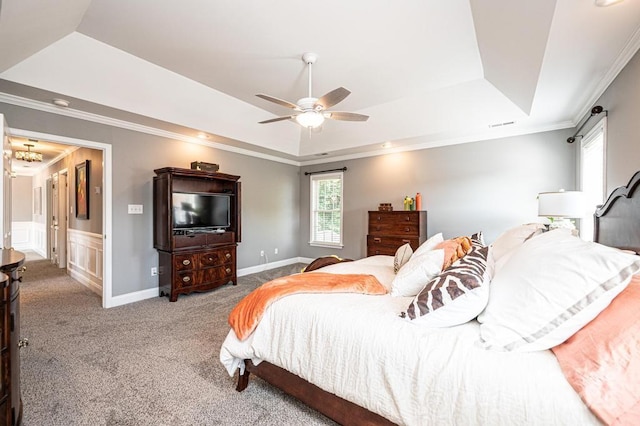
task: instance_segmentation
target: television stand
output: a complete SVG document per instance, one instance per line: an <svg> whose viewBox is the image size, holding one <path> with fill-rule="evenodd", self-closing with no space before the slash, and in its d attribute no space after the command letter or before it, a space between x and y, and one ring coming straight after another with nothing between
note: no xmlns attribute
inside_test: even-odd
<svg viewBox="0 0 640 426"><path fill-rule="evenodd" d="M154 247L158 250L159 262L158 281L161 296L168 296L171 302L177 301L178 295L212 290L229 283L237 285L236 260L236 247L240 239L240 213L241 185L238 181L240 177L221 173L188 169L164 168L155 170L156 175L153 180L154 202ZM231 195L230 216L230 224L228 228L173 228L173 197L175 193L192 193L208 194L225 193Z"/></svg>

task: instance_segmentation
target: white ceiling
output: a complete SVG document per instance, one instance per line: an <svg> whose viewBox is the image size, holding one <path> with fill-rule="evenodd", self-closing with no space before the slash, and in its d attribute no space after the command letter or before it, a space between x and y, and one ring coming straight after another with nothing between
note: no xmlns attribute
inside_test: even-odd
<svg viewBox="0 0 640 426"><path fill-rule="evenodd" d="M575 126L640 45L640 1L628 0L608 8L595 7L593 0L410 0L398 3L389 0L308 2L296 0L263 1L67 0L64 8L45 0L1 0L0 17L0 90L6 94L0 101L16 102L17 97L50 103L54 96L72 100L68 111L83 111L175 132L190 137L202 131L210 135L209 141L303 163L334 158L379 153L384 142L396 149L414 149ZM310 134L292 121L258 125L258 121L288 114L290 110L255 97L260 92L296 103L307 91L307 71L300 55L311 50L320 56L313 68L313 93L316 97L343 85L353 93L333 109L370 115L369 122L326 121L321 132ZM496 127L489 126L509 122L516 124Z"/></svg>

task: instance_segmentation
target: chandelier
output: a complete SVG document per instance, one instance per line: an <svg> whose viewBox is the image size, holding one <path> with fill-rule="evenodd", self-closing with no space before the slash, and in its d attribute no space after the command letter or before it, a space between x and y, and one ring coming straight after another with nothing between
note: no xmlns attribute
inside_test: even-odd
<svg viewBox="0 0 640 426"><path fill-rule="evenodd" d="M27 147L27 151L15 151L15 157L17 160L21 160L29 162L43 162L43 155L39 152L31 151L31 148L35 146L32 144L23 144Z"/></svg>

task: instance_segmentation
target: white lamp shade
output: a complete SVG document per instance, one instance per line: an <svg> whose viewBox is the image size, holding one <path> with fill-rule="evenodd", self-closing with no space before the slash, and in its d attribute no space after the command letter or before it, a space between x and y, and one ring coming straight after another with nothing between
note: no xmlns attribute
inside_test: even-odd
<svg viewBox="0 0 640 426"><path fill-rule="evenodd" d="M538 194L538 215L544 217L567 218L580 218L584 216L585 212L585 204L584 193L580 191L561 191L557 192L546 192Z"/></svg>
<svg viewBox="0 0 640 426"><path fill-rule="evenodd" d="M319 126L324 122L325 118L323 114L319 112L313 111L307 111L303 113L296 116L296 121L304 127L311 128L315 128Z"/></svg>

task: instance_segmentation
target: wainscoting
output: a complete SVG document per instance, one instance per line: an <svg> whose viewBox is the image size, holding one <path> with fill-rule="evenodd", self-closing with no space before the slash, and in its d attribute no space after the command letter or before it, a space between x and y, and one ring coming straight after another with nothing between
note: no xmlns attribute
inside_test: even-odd
<svg viewBox="0 0 640 426"><path fill-rule="evenodd" d="M67 268L69 275L101 296L103 292L103 239L101 234L96 234L72 229L68 229L67 236L68 245L67 262Z"/></svg>
<svg viewBox="0 0 640 426"><path fill-rule="evenodd" d="M46 250L46 227L44 223L21 221L14 221L12 224L12 247L19 251L30 250L34 251L43 257L47 257Z"/></svg>

